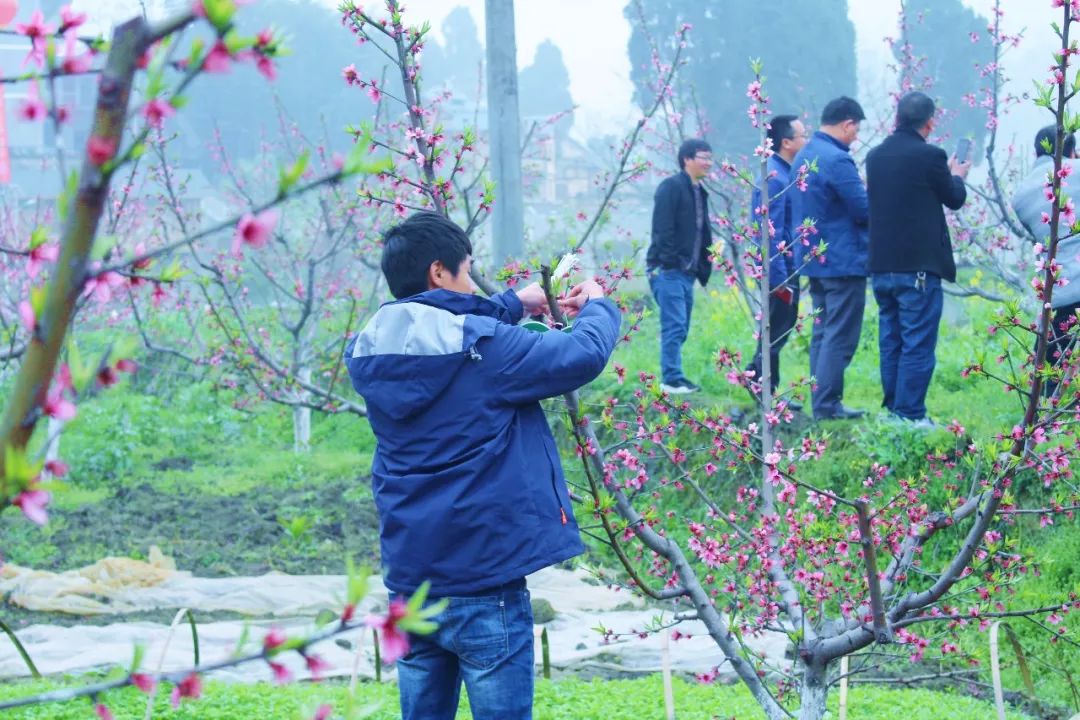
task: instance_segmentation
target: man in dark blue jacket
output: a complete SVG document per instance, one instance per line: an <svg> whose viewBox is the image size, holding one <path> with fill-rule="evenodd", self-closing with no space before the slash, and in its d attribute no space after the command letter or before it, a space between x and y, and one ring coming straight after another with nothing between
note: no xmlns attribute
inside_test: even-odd
<svg viewBox="0 0 1080 720"><path fill-rule="evenodd" d="M925 400L936 362L935 351L943 305L942 280L955 281L956 270L948 227L942 205L957 211L967 199L964 179L971 164L950 160L944 150L926 142L934 127L935 105L930 97L918 91L903 95L897 106L897 130L867 155L867 172L870 206L870 267L875 298L879 307L879 355L884 408L896 416L925 425L933 425L926 415Z"/></svg>
<svg viewBox="0 0 1080 720"><path fill-rule="evenodd" d="M469 275L472 247L463 231L441 215L420 212L386 233L381 267L396 302L386 303L346 348L345 359L355 389L364 397L377 444L372 466L372 486L379 516L384 582L392 593L408 594L430 580L432 597L449 599L435 635L413 638L410 652L397 663L402 710L405 720L448 720L455 717L461 683L465 683L473 715L477 720L521 720L531 717L533 690L533 642L531 606L524 576L583 552L555 442L539 401L581 387L601 374L618 340L621 314L592 280L575 287L563 303L564 312L576 319L571 332L536 333L517 326L523 315L546 310L544 294L538 284L486 298L474 295Z"/></svg>
<svg viewBox="0 0 1080 720"><path fill-rule="evenodd" d="M795 115L781 115L770 119L767 134L773 154L767 160L768 223L772 233L769 252L768 282L770 290L769 304L771 389L775 394L780 378L780 353L795 326L798 317L799 291L798 275L793 253L793 243L796 232L794 226L793 194L798 192L793 183L791 163L807 141L807 132L802 122ZM762 371L762 344L759 336L756 353L747 369L756 373L750 389L756 398L759 394ZM760 225L762 200L760 188L754 187L751 196L751 212ZM787 405L795 410L801 409L801 405L790 400ZM763 236L768 232L767 227L760 227Z"/></svg>
<svg viewBox="0 0 1080 720"><path fill-rule="evenodd" d="M816 245L797 244L796 262L802 274L807 275L815 315L810 346L810 370L815 382L812 395L814 417L821 419L846 419L859 417L865 413L843 406L844 373L855 352L861 332L866 295L868 202L866 189L850 153L850 147L857 139L861 121L866 118L861 106L852 98L840 97L829 102L823 112L820 127L791 164L796 169L815 162L817 170L808 175L806 192L796 193L796 226L808 219L814 221L818 240L828 245L825 254L817 258L810 252Z"/></svg>
<svg viewBox="0 0 1080 720"><path fill-rule="evenodd" d="M662 389L673 394L685 394L698 390L699 386L687 378L683 372L681 349L688 336L693 305L694 279L706 286L712 269L710 251L712 234L709 221L707 194L700 181L708 174L712 159L711 147L702 139L690 139L682 143L677 154L681 172L663 180L655 191L651 241L646 261L649 284L660 310L661 338L661 371Z"/></svg>

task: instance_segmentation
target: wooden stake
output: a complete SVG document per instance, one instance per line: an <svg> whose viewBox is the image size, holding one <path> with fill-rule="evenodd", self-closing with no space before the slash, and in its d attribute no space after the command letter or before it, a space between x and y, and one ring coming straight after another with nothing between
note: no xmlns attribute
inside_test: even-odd
<svg viewBox="0 0 1080 720"><path fill-rule="evenodd" d="M663 686L664 692L665 714L666 720L675 720L675 711L673 694L670 649L670 630L664 630L661 635L661 653Z"/></svg>
<svg viewBox="0 0 1080 720"><path fill-rule="evenodd" d="M846 655L841 657L840 662L840 671L841 677L839 689L839 720L847 720L848 686L849 657Z"/></svg>

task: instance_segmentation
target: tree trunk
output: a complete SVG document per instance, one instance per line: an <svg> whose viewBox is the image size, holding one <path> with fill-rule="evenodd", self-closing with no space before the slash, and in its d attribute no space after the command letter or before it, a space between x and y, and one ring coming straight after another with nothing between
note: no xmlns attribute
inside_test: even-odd
<svg viewBox="0 0 1080 720"><path fill-rule="evenodd" d="M827 665L821 665L816 663L805 667L800 696L801 700L801 705L798 715L798 720L821 720L825 717L828 691L827 678Z"/></svg>
<svg viewBox="0 0 1080 720"><path fill-rule="evenodd" d="M60 438L66 422L49 416L47 427L47 438L48 438L45 456L46 463L58 460L60 455Z"/></svg>
<svg viewBox="0 0 1080 720"><path fill-rule="evenodd" d="M500 267L509 258L520 259L524 249L524 228L519 115L515 29L513 0L485 0L488 114L490 141L490 164L496 188L496 199L493 206L493 262Z"/></svg>
<svg viewBox="0 0 1080 720"><path fill-rule="evenodd" d="M294 439L294 451L298 453L307 453L310 449L311 425L311 407L294 406L293 411ZM298 379L305 384L310 383L312 374L309 366L303 366L297 372Z"/></svg>

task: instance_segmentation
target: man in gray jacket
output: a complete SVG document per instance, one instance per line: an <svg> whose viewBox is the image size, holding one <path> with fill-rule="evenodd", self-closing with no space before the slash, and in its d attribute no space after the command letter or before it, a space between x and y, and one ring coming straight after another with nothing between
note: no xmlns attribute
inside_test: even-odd
<svg viewBox="0 0 1080 720"><path fill-rule="evenodd" d="M1040 129L1035 138L1036 159L1030 171L1019 183L1010 203L1020 220L1036 242L1045 244L1049 241L1050 228L1043 215L1049 217L1053 202L1046 196L1054 166L1057 131L1053 124ZM1059 237L1067 238L1059 242L1056 258L1062 267L1060 275L1069 281L1066 285L1054 288L1051 304L1054 311L1051 323L1050 343L1046 356L1054 367L1070 347L1072 337L1069 331L1076 323L1075 315L1080 306L1080 262L1076 259L1080 251L1080 238L1069 238L1069 229L1063 221ZM1071 176L1080 178L1080 160L1076 160L1076 137L1069 133L1063 140L1063 166L1071 166ZM1047 393L1053 393L1057 383L1051 380L1046 387Z"/></svg>

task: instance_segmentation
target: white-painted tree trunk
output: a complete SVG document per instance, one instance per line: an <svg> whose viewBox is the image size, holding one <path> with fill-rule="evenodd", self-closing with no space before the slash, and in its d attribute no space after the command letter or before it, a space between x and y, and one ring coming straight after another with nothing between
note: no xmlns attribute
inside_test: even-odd
<svg viewBox="0 0 1080 720"><path fill-rule="evenodd" d="M296 406L293 410L294 444L294 451L298 453L307 453L310 449L311 427L311 408ZM309 383L311 379L311 368L306 366L299 369L297 375L302 382ZM306 391L302 391L306 396Z"/></svg>
<svg viewBox="0 0 1080 720"><path fill-rule="evenodd" d="M60 456L60 440L63 429L66 424L64 421L49 417L47 427L47 445L45 455L46 463L58 460Z"/></svg>
<svg viewBox="0 0 1080 720"><path fill-rule="evenodd" d="M827 667L810 666L805 668L800 696L801 704L797 720L821 720L825 717L828 691L827 680Z"/></svg>

